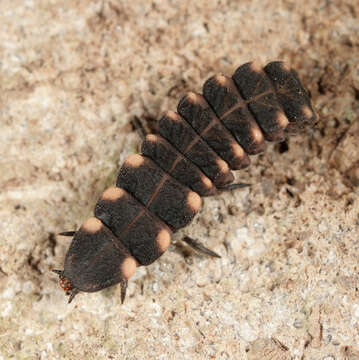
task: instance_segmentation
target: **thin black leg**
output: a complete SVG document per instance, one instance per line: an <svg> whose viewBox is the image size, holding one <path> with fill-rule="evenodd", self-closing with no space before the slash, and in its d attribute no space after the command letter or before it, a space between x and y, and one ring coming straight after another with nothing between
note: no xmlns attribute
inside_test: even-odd
<svg viewBox="0 0 359 360"><path fill-rule="evenodd" d="M72 289L69 295L70 295L68 301L68 303L71 303L74 298L80 291L76 288Z"/></svg>
<svg viewBox="0 0 359 360"><path fill-rule="evenodd" d="M67 236L74 236L76 232L77 231L68 231L64 232L58 233L58 235Z"/></svg>
<svg viewBox="0 0 359 360"><path fill-rule="evenodd" d="M196 250L200 251L204 253L213 257L221 258L221 256L215 252L211 250L206 247L201 243L199 241L192 238L188 236L185 236L182 240L190 246Z"/></svg>
<svg viewBox="0 0 359 360"><path fill-rule="evenodd" d="M141 138L145 139L146 135L150 134L154 134L158 133L158 131L157 127L158 123L155 118L153 118L149 116L143 116L141 120L138 116L134 116L130 123L134 131L138 132Z"/></svg>
<svg viewBox="0 0 359 360"><path fill-rule="evenodd" d="M121 304L123 304L126 296L126 292L128 284L128 281L126 280L122 280L120 284L121 288Z"/></svg>
<svg viewBox="0 0 359 360"><path fill-rule="evenodd" d="M131 121L131 123L133 130L137 132L143 140L144 139L146 138L147 132L142 123L140 119L136 116L134 116L134 117Z"/></svg>

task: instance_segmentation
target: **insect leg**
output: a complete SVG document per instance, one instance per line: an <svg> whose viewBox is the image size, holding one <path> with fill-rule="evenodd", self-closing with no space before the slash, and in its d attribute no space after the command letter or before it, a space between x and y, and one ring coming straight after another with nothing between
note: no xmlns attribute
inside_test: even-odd
<svg viewBox="0 0 359 360"><path fill-rule="evenodd" d="M130 122L131 125L134 131L136 131L142 139L143 140L145 139L148 134L158 133L157 132L157 123L156 119L153 118L148 116L144 116L141 120L138 116L134 116L134 117Z"/></svg>
<svg viewBox="0 0 359 360"><path fill-rule="evenodd" d="M58 235L67 236L74 236L76 232L77 231L68 231L64 232L58 233Z"/></svg>
<svg viewBox="0 0 359 360"><path fill-rule="evenodd" d="M197 250L213 257L221 258L221 256L215 252L211 250L206 247L200 242L199 241L188 236L185 236L182 240L186 243L191 247Z"/></svg>
<svg viewBox="0 0 359 360"><path fill-rule="evenodd" d="M76 288L75 288L73 289L72 289L69 295L70 295L68 301L68 303L71 303L74 298L79 292L80 291Z"/></svg>
<svg viewBox="0 0 359 360"><path fill-rule="evenodd" d="M126 280L122 280L120 284L121 288L121 304L123 304L126 296L126 292L128 284L128 281Z"/></svg>

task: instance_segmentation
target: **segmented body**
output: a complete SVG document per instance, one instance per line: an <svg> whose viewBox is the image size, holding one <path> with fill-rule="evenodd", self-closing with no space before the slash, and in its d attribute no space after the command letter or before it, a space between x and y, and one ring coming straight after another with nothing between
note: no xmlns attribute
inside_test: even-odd
<svg viewBox="0 0 359 360"><path fill-rule="evenodd" d="M231 78L221 75L213 76L204 83L202 95L191 92L179 102L177 112L169 111L159 120L159 135L147 135L142 145L142 154L133 155L126 159L120 170L115 187L107 189L102 195L95 208L95 217L87 220L76 233L66 256L64 271L58 271L65 290L72 292L71 300L78 291L93 292L118 283L124 283L135 271L137 266L150 264L165 252L170 243L172 233L188 224L201 208L201 197L215 194L217 190L231 183L234 178L231 170L238 170L248 166L250 161L248 156L262 152L265 147L265 141L283 141L286 133L295 132L314 122L315 116L308 96L294 70L288 68L281 62L272 62L262 68L255 63L248 63L239 67Z"/></svg>

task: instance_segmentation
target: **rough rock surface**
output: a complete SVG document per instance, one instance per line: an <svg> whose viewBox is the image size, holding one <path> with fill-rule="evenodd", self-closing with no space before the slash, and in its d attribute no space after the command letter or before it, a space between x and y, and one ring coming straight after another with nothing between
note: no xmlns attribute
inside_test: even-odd
<svg viewBox="0 0 359 360"><path fill-rule="evenodd" d="M0 359L359 359L359 277L358 273L359 235L358 145L359 97L359 2L351 0L318 1L270 0L218 1L64 0L1 0L0 5L0 214L1 221L0 282ZM252 184L251 188L205 199L203 211L184 232L202 240L223 256L218 260L193 253L184 246L174 243L162 258L149 267L140 269L130 283L126 303L121 307L119 286L92 294L80 294L69 306L51 269L61 267L69 239L54 235L58 232L77 228L91 213L99 195L114 179L124 158L137 151L141 139L128 124L133 117L158 119L165 110L172 109L187 90L199 90L206 79L216 72L231 74L237 66L254 58L264 62L281 58L297 69L311 95L319 116L316 127L281 144L270 145L265 154L252 158L252 167L237 174L238 178Z"/></svg>

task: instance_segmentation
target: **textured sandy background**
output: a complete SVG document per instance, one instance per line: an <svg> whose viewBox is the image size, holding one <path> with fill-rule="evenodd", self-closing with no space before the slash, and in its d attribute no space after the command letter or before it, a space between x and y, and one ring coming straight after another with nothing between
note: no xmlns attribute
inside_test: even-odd
<svg viewBox="0 0 359 360"><path fill-rule="evenodd" d="M314 1L259 0L251 1L176 1L0 0L0 259L0 359L321 359L359 359L359 235L359 149L359 4L358 0ZM76 229L91 213L98 196L108 184L113 183L118 169L124 158L138 149L140 139L128 123L135 117L158 119L165 110L175 108L176 102L187 90L200 90L205 79L216 72L230 74L239 65L254 58L264 62L274 59L284 59L296 68L310 92L320 118L317 127L280 145L270 145L266 154L255 157L251 168L238 174L238 178L252 184L251 188L206 199L201 214L185 232L200 239L224 257L218 261L195 253L176 243L160 260L146 268L140 269L129 286L127 301L121 307L119 286L94 294L80 294L70 306L50 269L61 267L70 240L54 235L60 231Z"/></svg>

